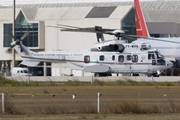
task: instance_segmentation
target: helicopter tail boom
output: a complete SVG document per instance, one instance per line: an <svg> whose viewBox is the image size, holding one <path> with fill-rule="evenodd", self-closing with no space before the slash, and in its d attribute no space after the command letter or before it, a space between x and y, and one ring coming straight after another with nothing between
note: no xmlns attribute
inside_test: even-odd
<svg viewBox="0 0 180 120"><path fill-rule="evenodd" d="M31 56L34 52L30 50L25 46L22 44L22 41L19 41L18 45L17 43L14 45L14 48L19 55L23 58L23 61L18 65L23 65L32 67L36 66L41 62L37 61L33 61L32 59L30 59ZM16 42L18 41L14 41Z"/></svg>

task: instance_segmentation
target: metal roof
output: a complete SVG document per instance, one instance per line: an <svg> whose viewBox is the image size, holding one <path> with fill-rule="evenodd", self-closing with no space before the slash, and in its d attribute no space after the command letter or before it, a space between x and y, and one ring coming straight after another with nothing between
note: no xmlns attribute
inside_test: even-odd
<svg viewBox="0 0 180 120"><path fill-rule="evenodd" d="M20 10L22 11L27 21L33 21L60 20L81 20L86 18L93 8L97 7L98 5L101 6L109 8L109 6L114 7L116 7L114 11L112 10L111 9L108 15L107 11L103 14L107 17L105 18L122 19L131 9L133 5L133 1L121 2L113 0L111 2L107 0L96 0L100 2L96 2L94 0L87 0L90 1L94 1L94 2L84 2L84 0L78 0L80 2L79 3L74 3L75 0L42 0L47 2L51 1L54 2L60 1L63 3L53 4L44 4L43 6L39 7L37 7L41 4L33 5L35 4L24 5L16 9L16 15L18 14ZM180 0L176 1L168 1L170 0L165 1L160 0L158 1L141 1L141 4L144 9L143 10L144 15L146 20L146 22L175 22L180 23ZM3 8L0 7L0 21L12 21L12 16L13 12L11 7ZM93 17L95 18L99 18L102 16L95 17L97 13L97 9ZM31 0L33 4L36 0ZM19 0L22 1L28 1L26 0ZM4 1L5 0L0 0L0 1ZM83 4L78 4L82 3L83 1Z"/></svg>
<svg viewBox="0 0 180 120"><path fill-rule="evenodd" d="M96 6L131 6L129 5L133 6L134 3L133 0L16 0L16 7L19 8L46 8L63 7L79 7ZM158 9L167 10L179 10L180 8L180 0L140 0L142 8L144 9L153 10L160 10ZM13 3L13 0L1 0L0 3L0 8L3 7L12 7Z"/></svg>
<svg viewBox="0 0 180 120"><path fill-rule="evenodd" d="M38 21L55 20L81 20L85 19L88 14L94 9L92 8L97 8L95 7L63 7L59 8L17 8L16 11L16 17L19 13L20 11L20 9L28 22L34 21ZM113 8L110 12L108 11L103 11L103 18L118 19L122 19L132 8L132 6L120 6L122 7L116 6L118 7L113 7ZM5 9L0 9L0 21L12 21L13 12L11 8L3 8ZM96 16L92 18L102 18L101 14L97 14L101 16ZM109 9L109 7L103 7L103 9ZM89 18L88 16L87 19Z"/></svg>

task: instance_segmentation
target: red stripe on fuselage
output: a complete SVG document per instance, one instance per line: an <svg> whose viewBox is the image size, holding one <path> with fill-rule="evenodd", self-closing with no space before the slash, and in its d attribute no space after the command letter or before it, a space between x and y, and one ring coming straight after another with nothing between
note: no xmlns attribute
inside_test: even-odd
<svg viewBox="0 0 180 120"><path fill-rule="evenodd" d="M165 57L180 57L180 55L162 55Z"/></svg>

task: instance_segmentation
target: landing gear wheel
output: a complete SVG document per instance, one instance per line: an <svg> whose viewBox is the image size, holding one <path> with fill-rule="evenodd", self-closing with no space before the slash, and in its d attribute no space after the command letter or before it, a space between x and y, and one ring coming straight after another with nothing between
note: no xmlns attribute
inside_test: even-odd
<svg viewBox="0 0 180 120"><path fill-rule="evenodd" d="M100 76L99 73L94 73L94 77L99 77Z"/></svg>
<svg viewBox="0 0 180 120"><path fill-rule="evenodd" d="M106 77L107 76L112 76L112 74L111 73L107 73Z"/></svg>
<svg viewBox="0 0 180 120"><path fill-rule="evenodd" d="M155 73L153 73L152 76L155 77L159 77L159 75Z"/></svg>

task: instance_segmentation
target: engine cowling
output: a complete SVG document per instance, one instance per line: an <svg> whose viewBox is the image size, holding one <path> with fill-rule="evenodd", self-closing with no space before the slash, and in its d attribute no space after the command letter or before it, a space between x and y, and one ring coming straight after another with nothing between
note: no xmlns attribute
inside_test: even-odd
<svg viewBox="0 0 180 120"><path fill-rule="evenodd" d="M147 50L151 48L151 45L146 43L142 43L144 44L141 44L141 49L143 50Z"/></svg>

